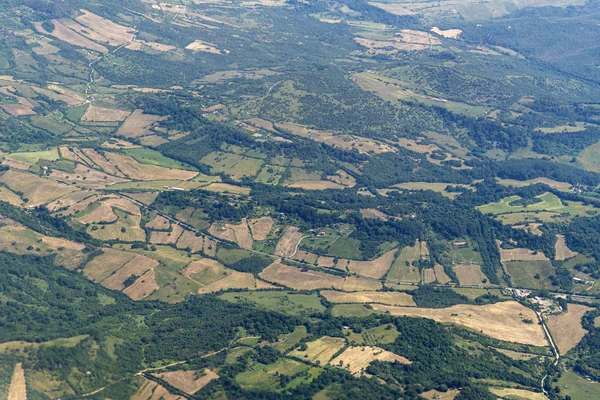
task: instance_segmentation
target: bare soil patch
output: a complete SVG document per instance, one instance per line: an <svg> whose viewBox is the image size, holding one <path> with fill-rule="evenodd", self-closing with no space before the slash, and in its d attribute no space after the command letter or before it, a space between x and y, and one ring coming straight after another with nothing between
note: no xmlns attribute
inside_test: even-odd
<svg viewBox="0 0 600 400"><path fill-rule="evenodd" d="M385 253L377 259L369 261L357 261L351 260L347 267L349 271L365 276L378 279L384 276L389 269L394 260L397 249L393 249Z"/></svg>
<svg viewBox="0 0 600 400"><path fill-rule="evenodd" d="M395 306L416 306L415 302L413 301L412 296L406 293L398 292L376 292L370 291L351 293L337 291L325 290L320 292L327 300L333 303L376 303Z"/></svg>
<svg viewBox="0 0 600 400"><path fill-rule="evenodd" d="M299 228L292 226L287 227L282 236L278 242L274 251L274 255L281 257L292 257L297 250L298 245L303 236L303 235Z"/></svg>
<svg viewBox="0 0 600 400"><path fill-rule="evenodd" d="M78 164L73 173L54 169L46 175L49 178L64 183L71 184L75 183L79 187L83 188L98 189L104 188L115 183L127 182L127 180L122 178L116 177L80 164Z"/></svg>
<svg viewBox="0 0 600 400"><path fill-rule="evenodd" d="M155 375L165 381L174 387L188 394L192 395L205 386L211 381L220 378L214 371L207 369L200 371L180 371L166 372Z"/></svg>
<svg viewBox="0 0 600 400"><path fill-rule="evenodd" d="M401 316L411 316L429 318L442 323L453 323L466 326L496 339L537 346L548 346L542 327L537 324L529 324L524 322L525 319L538 320L534 311L514 301L507 301L494 304L480 306L472 305L458 305L442 309L430 309L411 307L398 307L373 304L373 309L384 312L389 311L392 315Z"/></svg>
<svg viewBox="0 0 600 400"><path fill-rule="evenodd" d="M568 312L557 315L550 315L547 320L547 324L553 339L555 342L561 354L564 355L578 344L588 331L583 328L581 323L583 315L588 311L594 310L592 308L576 304L568 304Z"/></svg>
<svg viewBox="0 0 600 400"><path fill-rule="evenodd" d="M316 271L309 270L305 272L297 268L278 263L273 263L262 271L259 276L267 282L273 282L299 290L307 290L331 288L337 289L341 289L344 283L344 278L342 277L331 275Z"/></svg>
<svg viewBox="0 0 600 400"><path fill-rule="evenodd" d="M348 370L352 375L360 375L364 374L367 367L375 360L392 363L396 361L403 364L411 364L411 362L406 358L378 347L370 346L356 346L347 348L343 353L339 355L329 362L330 365Z"/></svg>

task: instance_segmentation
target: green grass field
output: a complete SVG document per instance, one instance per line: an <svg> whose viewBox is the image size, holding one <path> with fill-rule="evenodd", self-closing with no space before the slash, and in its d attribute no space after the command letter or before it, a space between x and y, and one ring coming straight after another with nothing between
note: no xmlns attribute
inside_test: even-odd
<svg viewBox="0 0 600 400"><path fill-rule="evenodd" d="M32 125L45 130L49 132L57 135L61 135L69 131L73 128L73 125L66 122L66 120L62 119L62 114L58 113L59 114L54 113L46 116L35 116L31 117L31 121Z"/></svg>
<svg viewBox="0 0 600 400"><path fill-rule="evenodd" d="M363 330L361 333L356 333L349 329L344 331L350 344L353 345L353 342L358 345L376 346L382 344L388 344L393 343L399 334L396 328L392 323L379 326Z"/></svg>
<svg viewBox="0 0 600 400"><path fill-rule="evenodd" d="M155 150L150 149L146 148L135 148L131 149L124 149L122 152L132 157L141 163L146 164L164 167L174 169L180 169L196 171L196 168L184 163L167 157Z"/></svg>
<svg viewBox="0 0 600 400"><path fill-rule="evenodd" d="M517 287L522 287L542 289L548 289L552 288L549 276L554 274L554 268L550 261L511 261L504 263L507 271L511 278L512 284ZM539 279L536 279L536 275L538 275Z"/></svg>
<svg viewBox="0 0 600 400"><path fill-rule="evenodd" d="M86 103L78 106L70 107L65 111L65 117L69 120L73 122L77 122L80 120L87 110L89 106L90 105Z"/></svg>
<svg viewBox="0 0 600 400"><path fill-rule="evenodd" d="M297 361L285 358L281 358L274 363L268 365L256 364L249 370L236 375L235 379L244 389L265 390L274 390L278 391L287 388L293 388L304 382L309 382L320 374L322 370L318 368L312 368L307 365ZM289 376L297 374L304 371L309 371L308 376L301 376L292 380L282 388L279 383L279 379L276 374Z"/></svg>
<svg viewBox="0 0 600 400"><path fill-rule="evenodd" d="M420 282L421 276L418 267L411 265L416 261L420 259L421 252L419 242L413 246L408 246L403 248L397 256L389 270L386 277L386 281L401 282Z"/></svg>
<svg viewBox="0 0 600 400"><path fill-rule="evenodd" d="M243 177L255 177L263 165L263 161L255 158L251 158L232 153L218 152L213 152L202 158L200 161L205 164L211 167L211 173L224 173L231 176L234 179L239 179Z"/></svg>
<svg viewBox="0 0 600 400"><path fill-rule="evenodd" d="M258 182L267 184L271 184L275 185L279 183L281 177L286 169L285 167L269 165L265 164L255 179Z"/></svg>
<svg viewBox="0 0 600 400"><path fill-rule="evenodd" d="M359 249L360 242L356 239L348 238L344 237L340 237L332 243L329 247L328 251L328 255L334 257L339 257L353 259L359 259L363 256Z"/></svg>
<svg viewBox="0 0 600 400"><path fill-rule="evenodd" d="M57 161L60 157L57 148L51 148L46 150L31 152L18 152L10 154L7 158L13 160L31 164L35 164L40 160Z"/></svg>
<svg viewBox="0 0 600 400"><path fill-rule="evenodd" d="M510 203L520 199L519 195L507 197L496 203L492 203L477 207L482 213L487 214L489 213L498 215L501 214L527 212L541 212L539 211L553 212L558 214L567 213L574 216L598 214L600 210L591 206L587 206L580 202L570 201L565 204L555 195L548 192L535 197L542 201L524 206L516 205L510 205Z"/></svg>
<svg viewBox="0 0 600 400"><path fill-rule="evenodd" d="M308 295L282 291L257 291L253 292L237 292L225 293L220 296L221 299L236 303L246 301L254 304L259 307L274 311L280 312L285 314L303 316L309 315L315 312L324 312L325 308L321 303L320 298L315 294Z"/></svg>
<svg viewBox="0 0 600 400"><path fill-rule="evenodd" d="M273 347L282 352L288 351L295 347L301 340L307 336L307 331L305 326L299 326L291 333L286 335L273 345Z"/></svg>
<svg viewBox="0 0 600 400"><path fill-rule="evenodd" d="M558 382L558 386L560 389L560 394L563 396L569 395L574 400L581 400L596 399L600 398L600 383L591 382L570 371L563 371L562 375ZM566 386L570 387L567 389L564 387Z"/></svg>
<svg viewBox="0 0 600 400"><path fill-rule="evenodd" d="M367 305L357 304L337 304L332 307L331 312L334 317L364 317L376 312Z"/></svg>

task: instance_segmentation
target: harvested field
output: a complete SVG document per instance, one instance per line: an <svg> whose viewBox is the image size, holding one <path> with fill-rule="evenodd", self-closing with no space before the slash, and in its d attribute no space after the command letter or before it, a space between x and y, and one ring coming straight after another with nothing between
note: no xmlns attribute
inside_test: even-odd
<svg viewBox="0 0 600 400"><path fill-rule="evenodd" d="M0 186L0 201L3 201L15 206L20 206L22 205L22 201L20 197L15 193L11 191L7 188L3 186Z"/></svg>
<svg viewBox="0 0 600 400"><path fill-rule="evenodd" d="M299 188L307 190L314 190L337 189L343 189L345 186L329 181L320 180L318 181L298 181L291 184L287 185L287 187L294 188Z"/></svg>
<svg viewBox="0 0 600 400"><path fill-rule="evenodd" d="M456 274L459 281L460 285L475 285L479 286L483 285L483 281L488 279L482 271L480 265L468 264L464 264L460 265L456 265L453 269Z"/></svg>
<svg viewBox="0 0 600 400"><path fill-rule="evenodd" d="M135 257L136 254L108 248L102 248L103 254L97 256L89 262L88 262L83 271L83 273L86 277L94 282L98 283L105 279Z"/></svg>
<svg viewBox="0 0 600 400"><path fill-rule="evenodd" d="M85 148L84 149L80 149L80 153L83 153L86 157L87 160L89 160L95 164L101 169L107 173L111 174L118 177L124 177L124 174L122 173L103 156L93 149Z"/></svg>
<svg viewBox="0 0 600 400"><path fill-rule="evenodd" d="M570 250L567 246L565 236L558 234L557 237L557 241L555 245L556 254L555 259L558 260L565 260L575 256L580 253Z"/></svg>
<svg viewBox="0 0 600 400"><path fill-rule="evenodd" d="M82 47L91 50L106 54L108 53L108 49L105 47L92 41L76 32L55 19L52 22L55 28L52 32L45 31L41 22L36 22L35 26L38 31L46 35L50 35L58 39L77 47Z"/></svg>
<svg viewBox="0 0 600 400"><path fill-rule="evenodd" d="M249 231L247 222L245 218L242 218L241 224L237 225L229 224L225 224L222 228L214 224L210 227L209 232L214 236L226 240L237 243L241 247L247 249L252 249L253 245L253 241Z"/></svg>
<svg viewBox="0 0 600 400"><path fill-rule="evenodd" d="M214 371L207 369L200 371L176 371L160 373L155 375L172 386L188 394L192 395L205 386L211 381L220 378Z"/></svg>
<svg viewBox="0 0 600 400"><path fill-rule="evenodd" d="M582 316L588 311L594 310L592 308L576 304L569 304L567 312L557 315L550 315L547 319L547 324L553 339L560 352L561 355L564 355L578 344L587 332L582 326Z"/></svg>
<svg viewBox="0 0 600 400"><path fill-rule="evenodd" d="M132 396L130 400L185 400L183 396L174 395L167 391L164 387L153 381L143 378L143 382L137 392Z"/></svg>
<svg viewBox="0 0 600 400"><path fill-rule="evenodd" d="M48 203L47 208L51 211L55 212L60 210L60 215L69 216L86 209L90 204L102 198L111 197L109 196L103 196L101 197L93 192L88 190L82 190L80 191L73 192L50 203Z"/></svg>
<svg viewBox="0 0 600 400"><path fill-rule="evenodd" d="M83 224L102 223L111 223L117 221L118 217L113 210L113 207L134 216L139 216L141 215L139 207L130 201L123 198L112 198L105 201L98 207L89 213L79 218L78 221Z"/></svg>
<svg viewBox="0 0 600 400"><path fill-rule="evenodd" d="M361 277L350 276L345 279L341 290L349 292L358 291L374 291L382 289L383 286L381 282L377 280L368 279Z"/></svg>
<svg viewBox="0 0 600 400"><path fill-rule="evenodd" d="M84 114L81 119L82 121L93 122L105 122L124 121L131 113L128 111L126 111L95 106L93 105L88 108Z"/></svg>
<svg viewBox="0 0 600 400"><path fill-rule="evenodd" d="M192 171L166 168L159 166L145 164L141 164L132 157L120 154L106 152L105 154L108 160L124 174L130 178L136 180L177 180L186 181L195 177L199 173Z"/></svg>
<svg viewBox="0 0 600 400"><path fill-rule="evenodd" d="M500 247L499 250L502 262L509 261L548 261L548 258L541 252L537 252L524 248L504 249Z"/></svg>
<svg viewBox="0 0 600 400"><path fill-rule="evenodd" d="M369 261L357 261L351 260L348 265L348 270L357 274L378 279L385 275L391 266L394 260L397 249L393 249L385 253L377 259Z"/></svg>
<svg viewBox="0 0 600 400"><path fill-rule="evenodd" d="M168 219L160 215L156 215L150 222L146 223L145 227L155 230L166 230L170 229L171 225Z"/></svg>
<svg viewBox="0 0 600 400"><path fill-rule="evenodd" d="M169 118L165 116L159 116L151 114L146 114L141 110L137 109L127 117L116 133L124 137L134 138L154 134L149 128L157 122Z"/></svg>
<svg viewBox="0 0 600 400"><path fill-rule="evenodd" d="M123 193L123 194L136 200L142 203L147 205L151 205L159 194L159 192L141 192L137 193L133 192L134 193Z"/></svg>
<svg viewBox="0 0 600 400"><path fill-rule="evenodd" d="M7 158L5 158L0 165L7 166L13 169L17 169L27 171L31 168L31 164L20 161L11 160Z"/></svg>
<svg viewBox="0 0 600 400"><path fill-rule="evenodd" d="M13 374L11 380L7 400L26 400L27 398L26 384L24 372L22 365L22 363L16 363Z"/></svg>
<svg viewBox="0 0 600 400"><path fill-rule="evenodd" d="M412 296L406 293L396 292L365 292L349 293L337 291L325 290L319 293L326 298L329 302L336 303L376 303L395 306L416 306L415 302L413 301Z"/></svg>
<svg viewBox="0 0 600 400"><path fill-rule="evenodd" d="M100 283L106 288L114 290L121 290L125 289L124 282L132 276L143 276L145 273L159 265L158 261L142 255L136 255L136 256L103 281Z"/></svg>
<svg viewBox="0 0 600 400"><path fill-rule="evenodd" d="M70 184L74 184L82 188L97 189L101 189L113 184L118 183L126 182L126 179L116 177L80 164L77 164L74 172L66 172L56 169L54 169L46 175L48 178L60 182Z"/></svg>
<svg viewBox="0 0 600 400"><path fill-rule="evenodd" d="M175 46L154 42L148 42L141 40L137 40L133 42L126 46L127 49L138 51L144 51L153 50L161 52L165 52L177 49Z"/></svg>
<svg viewBox="0 0 600 400"><path fill-rule="evenodd" d="M88 157L83 158L79 155L80 151L77 149L72 149L66 146L60 146L59 149L60 155L63 159L75 161L76 162L80 162L86 164L92 164L89 159L86 158Z"/></svg>
<svg viewBox="0 0 600 400"><path fill-rule="evenodd" d="M435 272L433 268L427 268L423 269L423 282L427 284L428 283L432 283L436 281L436 279Z"/></svg>
<svg viewBox="0 0 600 400"><path fill-rule="evenodd" d="M197 293L201 294L214 293L222 290L233 289L250 289L252 290L262 288L269 288L259 284L259 281L255 279L253 275L249 273L245 273L234 271L228 271L226 277L199 289Z"/></svg>
<svg viewBox="0 0 600 400"><path fill-rule="evenodd" d="M188 249L193 253L199 252L203 249L204 243L204 236L197 236L194 232L185 230L177 241L176 246L179 249Z"/></svg>
<svg viewBox="0 0 600 400"><path fill-rule="evenodd" d="M133 40L135 29L119 25L107 19L103 18L84 9L78 10L83 14L75 18L79 23L88 27L89 28L110 39L109 44L113 46L117 46Z"/></svg>
<svg viewBox="0 0 600 400"><path fill-rule="evenodd" d="M444 266L442 266L438 264L434 268L436 280L441 284L445 284L452 281L451 279L446 273L443 267Z"/></svg>
<svg viewBox="0 0 600 400"><path fill-rule="evenodd" d="M335 338L327 336L324 336L314 341L306 343L307 349L306 351L294 350L287 355L306 361L313 363L320 362L320 365L324 365L328 363L335 354L344 347L346 341L342 338Z"/></svg>
<svg viewBox="0 0 600 400"><path fill-rule="evenodd" d="M195 40L195 41L186 46L185 49L190 50L196 52L200 51L201 52L205 52L215 54L223 54L216 46L216 45L211 43L200 40ZM225 50L224 52L226 53L229 51Z"/></svg>
<svg viewBox="0 0 600 400"><path fill-rule="evenodd" d="M32 107L20 104L3 104L2 107L5 111L15 117L31 115L35 115L38 114L34 111L33 111Z"/></svg>
<svg viewBox="0 0 600 400"><path fill-rule="evenodd" d="M293 259L299 261L304 262L310 264L315 264L318 258L316 254L301 250L298 250L294 256L293 255Z"/></svg>
<svg viewBox="0 0 600 400"><path fill-rule="evenodd" d="M154 269L149 269L145 274L140 277L131 285L123 290L124 295L125 294L134 300L141 300L147 297L160 288L156 282L156 278Z"/></svg>
<svg viewBox="0 0 600 400"><path fill-rule="evenodd" d="M394 152L396 149L384 143L356 136L340 134L334 132L311 129L301 125L284 123L286 124L277 124L277 127L286 131L292 134L306 138L348 151L356 150L363 154L375 153Z"/></svg>
<svg viewBox="0 0 600 400"><path fill-rule="evenodd" d="M335 266L336 269L339 269L343 271L348 271L348 265L350 261L351 260L340 258L337 262Z"/></svg>
<svg viewBox="0 0 600 400"><path fill-rule="evenodd" d="M534 311L514 301L507 301L494 304L480 306L472 305L458 305L442 309L430 309L411 307L398 307L373 304L375 310L384 312L388 311L394 316L408 316L428 318L443 323L454 323L468 327L496 339L530 345L541 346L548 346L542 327L537 324L528 324L523 321L529 319L536 321L537 317Z"/></svg>
<svg viewBox="0 0 600 400"><path fill-rule="evenodd" d="M254 240L265 240L270 232L274 223L273 219L270 217L261 217L261 218L249 220L248 223L252 236Z"/></svg>
<svg viewBox="0 0 600 400"><path fill-rule="evenodd" d="M155 244L161 244L172 245L176 244L179 238L183 232L183 228L179 225L173 225L171 231L152 231L150 239L150 243Z"/></svg>
<svg viewBox="0 0 600 400"><path fill-rule="evenodd" d="M356 180L354 177L343 170L339 169L341 170L336 171L335 175L330 176L326 177L331 181L344 186L352 188L356 185Z"/></svg>
<svg viewBox="0 0 600 400"><path fill-rule="evenodd" d="M259 276L268 282L272 282L286 286L294 289L301 290L325 289L328 288L341 289L344 283L344 277L331 275L311 270L304 272L297 268L278 263L273 263L260 272Z"/></svg>
<svg viewBox="0 0 600 400"><path fill-rule="evenodd" d="M216 256L217 246L217 242L209 237L205 237L204 242L204 246L203 250L205 254L211 257L215 257Z"/></svg>
<svg viewBox="0 0 600 400"><path fill-rule="evenodd" d="M274 251L274 255L281 257L285 257L289 258L293 256L296 252L299 244L303 236L302 232L296 226L292 226L287 227L279 241L276 246Z"/></svg>
<svg viewBox="0 0 600 400"><path fill-rule="evenodd" d="M404 357L396 355L396 354L380 348L372 346L362 347L357 346L348 348L342 353L329 362L330 365L348 370L352 375L360 375L364 374L367 367L375 360L385 362L398 362L404 364L412 364L409 360Z"/></svg>
<svg viewBox="0 0 600 400"><path fill-rule="evenodd" d="M23 198L28 199L25 206L37 206L48 203L75 191L75 188L46 179L41 178L35 175L27 173L10 170L4 173L0 178L0 182L6 184L9 188L15 192L23 192Z"/></svg>
<svg viewBox="0 0 600 400"><path fill-rule="evenodd" d="M320 256L317 261L317 265L320 267L333 268L335 265L334 258L332 257L324 256Z"/></svg>

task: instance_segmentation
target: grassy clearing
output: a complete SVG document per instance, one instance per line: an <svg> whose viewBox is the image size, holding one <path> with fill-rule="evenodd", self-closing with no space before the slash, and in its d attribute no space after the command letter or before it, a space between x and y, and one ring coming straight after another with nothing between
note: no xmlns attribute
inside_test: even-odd
<svg viewBox="0 0 600 400"><path fill-rule="evenodd" d="M132 148L130 149L124 149L123 152L132 157L140 163L147 164L169 168L196 171L196 168L184 163L167 157L155 150L144 148Z"/></svg>
<svg viewBox="0 0 600 400"><path fill-rule="evenodd" d="M13 153L7 156L8 159L26 163L31 164L36 164L41 158L42 160L55 161L60 158L57 148L49 148L51 149L41 151L31 152L21 152Z"/></svg>
<svg viewBox="0 0 600 400"><path fill-rule="evenodd" d="M326 336L324 336L311 342L306 343L307 349L305 350L292 350L288 355L302 360L320 365L324 365L331 360L334 355L346 345L345 339L341 338L337 338Z"/></svg>
<svg viewBox="0 0 600 400"><path fill-rule="evenodd" d="M507 272L511 279L512 284L517 287L521 287L541 289L551 289L552 287L549 277L554 274L554 268L550 261L512 261L503 263Z"/></svg>
<svg viewBox="0 0 600 400"><path fill-rule="evenodd" d="M279 383L279 378L275 375L294 375L304 371L314 370L307 365L297 361L286 358L281 358L274 363L268 365L258 364L254 365L252 370L242 372L234 378L244 389L253 390L264 390L277 391L282 389ZM312 371L309 375L309 380L305 377L298 382L291 381L286 387L293 387L304 381L309 381L316 377L320 371Z"/></svg>
<svg viewBox="0 0 600 400"><path fill-rule="evenodd" d="M589 381L571 371L563 371L561 377L558 382L558 386L560 389L560 395L563 396L569 395L574 400L585 400L597 398L600 398L600 384L598 383Z"/></svg>
<svg viewBox="0 0 600 400"><path fill-rule="evenodd" d="M356 333L349 329L344 331L345 334L350 345L366 345L373 346L383 344L389 344L395 341L399 334L394 324L386 324L380 326L363 330L361 333Z"/></svg>
<svg viewBox="0 0 600 400"><path fill-rule="evenodd" d="M251 158L232 153L218 152L213 152L202 158L200 161L205 164L211 167L211 173L215 174L220 173L224 173L236 180L245 177L255 177L263 165L263 161L255 158Z"/></svg>
<svg viewBox="0 0 600 400"><path fill-rule="evenodd" d="M369 315L375 312L372 306L368 305L356 304L339 304L332 307L331 312L334 317L364 317Z"/></svg>
<svg viewBox="0 0 600 400"><path fill-rule="evenodd" d="M316 312L324 312L325 308L321 303L320 298L315 294L308 295L282 291L258 291L254 292L224 293L219 298L235 303L244 302L249 302L254 304L259 307L278 312L290 315L306 316Z"/></svg>
<svg viewBox="0 0 600 400"><path fill-rule="evenodd" d="M288 334L281 336L278 341L272 346L281 352L285 352L295 347L301 340L307 336L307 331L305 326L297 326L294 331Z"/></svg>
<svg viewBox="0 0 600 400"><path fill-rule="evenodd" d="M421 282L421 276L418 268L414 263L419 260L421 256L421 245L419 241L416 241L415 245L404 247L397 256L390 268L387 275L386 280L396 282Z"/></svg>

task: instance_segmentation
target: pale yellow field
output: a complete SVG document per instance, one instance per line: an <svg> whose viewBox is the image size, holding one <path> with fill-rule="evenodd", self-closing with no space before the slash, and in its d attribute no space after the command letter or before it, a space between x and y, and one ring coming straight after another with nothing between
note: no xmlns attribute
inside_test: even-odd
<svg viewBox="0 0 600 400"><path fill-rule="evenodd" d="M534 400L547 400L547 397L543 393L539 392L535 392L526 390L510 388L496 388L492 387L488 389L492 393L503 398L512 398Z"/></svg>
<svg viewBox="0 0 600 400"><path fill-rule="evenodd" d="M8 395L8 400L26 400L27 396L26 391L26 384L24 372L22 365L22 363L16 363L13 374L11 380Z"/></svg>
<svg viewBox="0 0 600 400"><path fill-rule="evenodd" d="M129 400L185 400L185 398L181 396L171 394L167 389L153 381L143 378L142 383L138 390Z"/></svg>
<svg viewBox="0 0 600 400"><path fill-rule="evenodd" d="M158 215L156 215L150 222L146 223L145 227L155 230L167 230L169 229L171 225L168 219L162 216Z"/></svg>
<svg viewBox="0 0 600 400"><path fill-rule="evenodd" d="M179 238L183 232L183 228L179 225L173 225L171 231L154 231L151 233L150 242L154 244L167 244L169 245L176 244Z"/></svg>
<svg viewBox="0 0 600 400"><path fill-rule="evenodd" d="M185 230L179 238L175 246L179 249L189 249L192 253L198 252L203 249L204 243L204 236L197 236L194 232Z"/></svg>
<svg viewBox="0 0 600 400"><path fill-rule="evenodd" d="M485 284L482 282L488 278L482 273L480 265L468 265L464 264L462 265L458 265L453 268L461 285L476 285L480 286Z"/></svg>
<svg viewBox="0 0 600 400"><path fill-rule="evenodd" d="M569 249L567 246L565 236L558 234L557 237L557 241L555 245L556 254L555 259L558 260L565 260L572 257L576 256L578 253Z"/></svg>
<svg viewBox="0 0 600 400"><path fill-rule="evenodd" d="M448 276L444 270L443 266L438 264L434 266L436 280L441 284L445 284L449 282L451 282L451 278Z"/></svg>
<svg viewBox="0 0 600 400"><path fill-rule="evenodd" d="M113 208L121 210L133 216L141 216L139 207L127 199L121 198L112 198L105 201L98 207L89 213L77 219L81 224L104 223L111 223L117 221L118 217L114 212Z"/></svg>
<svg viewBox="0 0 600 400"><path fill-rule="evenodd" d="M357 261L351 260L347 267L349 271L360 275L378 279L384 276L389 269L394 260L397 249L394 249L387 252L375 260L367 261Z"/></svg>
<svg viewBox="0 0 600 400"><path fill-rule="evenodd" d="M114 290L124 290L124 282L132 275L139 276L143 276L145 273L159 265L158 261L142 255L136 255L136 256L100 283L105 287Z"/></svg>
<svg viewBox="0 0 600 400"><path fill-rule="evenodd" d="M364 278L365 277L348 276L343 283L342 290L350 292L359 291L376 291L382 289L383 286L381 282L377 280Z"/></svg>
<svg viewBox="0 0 600 400"><path fill-rule="evenodd" d="M364 373L366 369L372 362L376 360L384 362L394 362L396 361L403 364L411 364L411 362L406 358L380 348L372 346L358 346L354 347L350 347L343 351L344 352L330 361L329 364L336 367L345 369L354 375L360 375Z"/></svg>
<svg viewBox="0 0 600 400"><path fill-rule="evenodd" d="M88 262L83 271L83 273L86 277L94 282L98 283L105 279L129 261L134 258L136 254L108 248L102 248L103 254L97 256L89 262Z"/></svg>
<svg viewBox="0 0 600 400"><path fill-rule="evenodd" d="M299 188L307 190L314 190L337 189L343 189L344 187L343 185L329 181L321 180L317 181L298 181L291 184L287 185L287 187L294 188Z"/></svg>
<svg viewBox="0 0 600 400"><path fill-rule="evenodd" d="M327 290L324 290L319 293L330 302L335 303L376 303L397 306L416 306L412 298L412 296L406 293L396 292L378 292L368 291L351 293Z"/></svg>
<svg viewBox="0 0 600 400"><path fill-rule="evenodd" d="M432 268L426 268L424 269L423 270L423 282L426 283L432 283L436 281L436 279L435 270Z"/></svg>
<svg viewBox="0 0 600 400"><path fill-rule="evenodd" d="M74 31L57 20L51 20L55 28L51 33L44 30L40 21L35 24L36 29L41 33L53 36L58 39L64 41L77 47L82 47L91 50L99 52L104 54L108 53L108 48L94 42Z"/></svg>
<svg viewBox="0 0 600 400"><path fill-rule="evenodd" d="M552 315L548 316L547 324L553 339L561 354L564 355L578 344L587 332L582 326L581 323L583 315L588 311L594 310L592 308L576 304L568 304L568 312L557 315Z"/></svg>
<svg viewBox="0 0 600 400"><path fill-rule="evenodd" d="M131 28L117 24L107 19L103 18L84 9L78 10L83 14L75 18L78 22L99 33L109 39L109 44L116 46L126 43L133 39L133 33L135 30Z"/></svg>
<svg viewBox="0 0 600 400"><path fill-rule="evenodd" d="M108 160L122 172L127 176L135 180L179 180L186 181L195 177L199 173L192 171L175 169L171 169L159 166L144 164L140 163L130 156L114 153L106 152L105 154Z"/></svg>
<svg viewBox="0 0 600 400"><path fill-rule="evenodd" d="M537 346L548 346L542 327L537 324L528 324L522 321L526 319L537 320L535 312L514 301L507 301L494 304L480 306L472 305L458 305L443 309L430 309L411 307L398 307L373 304L373 309L384 312L389 311L392 315L401 316L411 316L429 318L442 323L453 323L466 326L496 339Z"/></svg>
<svg viewBox="0 0 600 400"><path fill-rule="evenodd" d="M123 290L123 293L130 297L131 299L136 300L141 300L147 297L160 288L156 281L156 277L154 269L150 269L140 277L131 285Z"/></svg>
<svg viewBox="0 0 600 400"><path fill-rule="evenodd" d="M8 170L0 178L0 182L4 183L12 190L16 192L23 192L23 198L29 199L26 203L27 206L37 206L51 202L76 190L75 188L46 179L41 178L35 175L13 170Z"/></svg>
<svg viewBox="0 0 600 400"><path fill-rule="evenodd" d="M273 263L262 271L259 276L268 282L272 282L286 286L294 289L301 290L325 289L328 288L341 289L344 283L344 277L331 275L316 271L310 271L302 272L300 269L286 265L277 263Z"/></svg>
<svg viewBox="0 0 600 400"><path fill-rule="evenodd" d="M249 230L247 222L245 218L243 218L240 224L236 225L232 224L226 224L222 226L215 224L210 227L209 232L212 235L221 239L237 243L241 247L247 249L252 249L253 245L253 240Z"/></svg>
<svg viewBox="0 0 600 400"><path fill-rule="evenodd" d="M509 261L547 261L548 259L543 252L535 252L531 250L523 248L503 249L500 246L499 250L502 262Z"/></svg>
<svg viewBox="0 0 600 400"><path fill-rule="evenodd" d="M320 256L317 261L317 265L321 267L333 268L335 265L334 258L332 257L324 256Z"/></svg>
<svg viewBox="0 0 600 400"><path fill-rule="evenodd" d="M261 217L261 218L249 220L248 223L252 236L254 240L265 240L272 228L274 222L271 217Z"/></svg>
<svg viewBox="0 0 600 400"><path fill-rule="evenodd" d="M91 105L86 111L81 119L83 121L103 122L122 121L126 119L129 116L130 112L121 110L95 106Z"/></svg>
<svg viewBox="0 0 600 400"><path fill-rule="evenodd" d="M18 195L11 191L7 188L3 186L0 186L0 201L2 201L6 202L15 206L19 206L23 203L21 199Z"/></svg>
<svg viewBox="0 0 600 400"><path fill-rule="evenodd" d="M313 363L318 363L321 365L327 364L331 359L345 344L345 340L342 338L335 338L327 336L324 336L314 341L306 343L308 348L304 351L296 350L291 351L288 355L306 361Z"/></svg>

